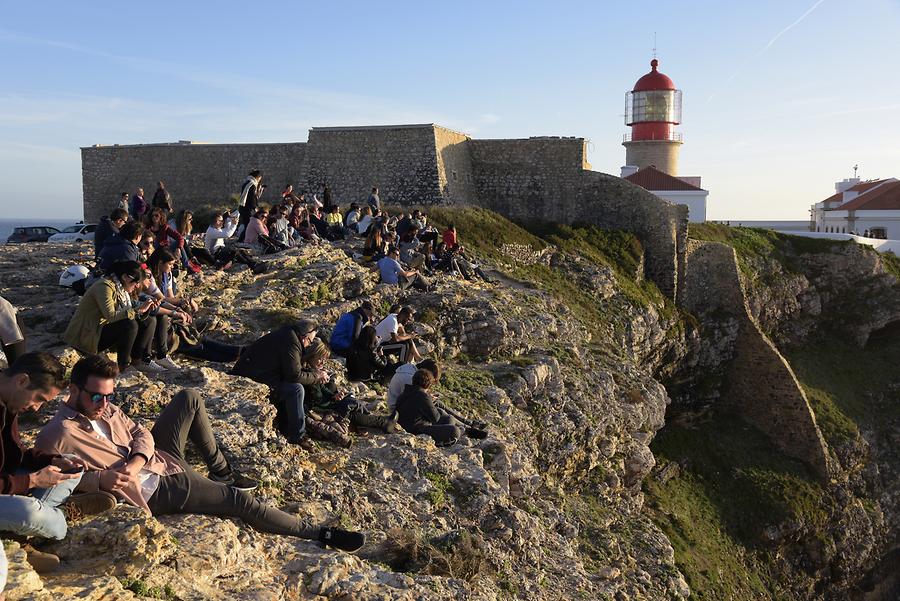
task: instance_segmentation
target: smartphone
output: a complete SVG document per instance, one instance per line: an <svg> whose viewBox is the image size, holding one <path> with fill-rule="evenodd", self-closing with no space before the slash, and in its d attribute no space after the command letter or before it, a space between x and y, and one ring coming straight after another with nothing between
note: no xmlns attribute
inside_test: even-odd
<svg viewBox="0 0 900 601"><path fill-rule="evenodd" d="M76 474L81 473L84 471L82 467L77 467L68 469L64 470L61 470L61 473L66 474Z"/></svg>

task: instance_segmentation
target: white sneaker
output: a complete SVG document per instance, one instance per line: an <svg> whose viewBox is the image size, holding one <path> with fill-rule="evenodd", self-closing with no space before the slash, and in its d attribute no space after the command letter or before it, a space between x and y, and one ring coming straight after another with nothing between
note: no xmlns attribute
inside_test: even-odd
<svg viewBox="0 0 900 601"><path fill-rule="evenodd" d="M180 370L181 366L174 362L171 358L167 356L166 358L156 360L155 363L160 366L166 369L171 370Z"/></svg>
<svg viewBox="0 0 900 601"><path fill-rule="evenodd" d="M166 368L152 360L148 362L137 362L132 365L137 369L142 372L149 373L156 373L166 371Z"/></svg>

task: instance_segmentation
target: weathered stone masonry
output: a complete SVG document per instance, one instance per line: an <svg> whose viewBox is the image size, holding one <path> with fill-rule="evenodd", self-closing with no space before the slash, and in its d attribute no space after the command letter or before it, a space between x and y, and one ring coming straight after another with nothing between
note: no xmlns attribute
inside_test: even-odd
<svg viewBox="0 0 900 601"><path fill-rule="evenodd" d="M807 398L788 362L762 331L751 315L733 249L724 244L691 240L688 245L682 302L684 308L700 316L719 313L735 317L739 324L734 357L729 368L726 398L749 422L768 435L784 453L805 462L826 482L837 469L830 458L827 447Z"/></svg>
<svg viewBox="0 0 900 601"><path fill-rule="evenodd" d="M191 208L218 203L226 205L251 169L260 168L269 187L262 202L274 202L285 183L293 183L298 191L315 192L327 181L337 202L364 201L373 185L379 187L382 201L389 204L418 205L449 203L483 206L522 222L584 222L633 232L642 240L646 253L647 276L672 298L677 296L687 230L687 211L617 177L589 170L584 138L543 137L507 140L475 140L464 134L432 124L390 126L312 128L307 143L263 144L155 144L124 146L98 146L82 148L82 159L85 219L95 220L107 212L121 192L143 187L149 199L158 179L165 181L177 208Z"/></svg>

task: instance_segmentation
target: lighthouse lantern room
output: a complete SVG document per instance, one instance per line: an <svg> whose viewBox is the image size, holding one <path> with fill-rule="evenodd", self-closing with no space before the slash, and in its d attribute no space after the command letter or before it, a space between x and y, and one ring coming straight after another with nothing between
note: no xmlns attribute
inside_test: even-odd
<svg viewBox="0 0 900 601"><path fill-rule="evenodd" d="M682 135L674 129L681 122L682 110L682 92L676 88L672 80L658 70L659 61L654 58L651 62L651 71L640 78L636 83L633 90L626 93L626 103L625 122L631 129L631 133L625 135L623 144L626 148L626 165L641 168L652 166L674 177L678 171L679 148L682 143Z"/></svg>

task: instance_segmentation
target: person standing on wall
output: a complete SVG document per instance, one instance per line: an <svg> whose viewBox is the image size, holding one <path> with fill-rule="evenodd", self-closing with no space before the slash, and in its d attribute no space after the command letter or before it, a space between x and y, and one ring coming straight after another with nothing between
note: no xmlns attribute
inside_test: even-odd
<svg viewBox="0 0 900 601"><path fill-rule="evenodd" d="M374 215L381 209L380 204L379 192L377 187L373 187L367 201L368 206L372 209Z"/></svg>
<svg viewBox="0 0 900 601"><path fill-rule="evenodd" d="M115 206L114 209L117 208L125 210L126 214L129 209L129 196L128 192L121 192L120 197Z"/></svg>
<svg viewBox="0 0 900 601"><path fill-rule="evenodd" d="M173 207L171 201L171 195L165 187L164 181L158 181L158 187L152 200L152 206L164 209L169 216L173 211Z"/></svg>
<svg viewBox="0 0 900 601"><path fill-rule="evenodd" d="M239 216L238 234L239 241L243 242L245 235L247 226L256 211L259 199L264 188L261 184L262 175L260 170L253 170L248 175L242 186L239 201Z"/></svg>

